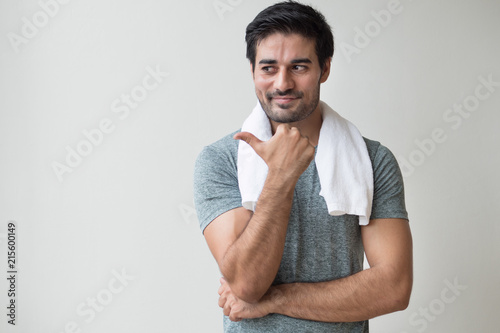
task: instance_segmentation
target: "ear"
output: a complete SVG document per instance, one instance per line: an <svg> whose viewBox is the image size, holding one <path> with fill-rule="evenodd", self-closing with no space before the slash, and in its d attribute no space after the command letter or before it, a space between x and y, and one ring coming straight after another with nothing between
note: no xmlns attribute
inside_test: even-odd
<svg viewBox="0 0 500 333"><path fill-rule="evenodd" d="M324 83L328 79L330 72L331 66L331 62L332 58L330 57L326 59L324 65L320 79L320 83Z"/></svg>

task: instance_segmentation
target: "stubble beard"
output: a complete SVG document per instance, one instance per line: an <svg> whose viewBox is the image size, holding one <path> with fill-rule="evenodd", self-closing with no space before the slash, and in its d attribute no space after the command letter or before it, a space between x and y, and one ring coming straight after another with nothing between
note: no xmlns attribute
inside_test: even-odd
<svg viewBox="0 0 500 333"><path fill-rule="evenodd" d="M299 92L288 91L282 92L266 93L265 101L258 97L261 106L269 119L277 123L294 123L305 119L310 116L317 107L319 103L319 96L320 94L319 83L313 95L313 99L308 103L304 103L303 98L303 93ZM299 103L296 107L296 110L287 112L286 110L290 109L290 106L274 103L272 101L272 97L281 96L285 95L299 98ZM273 103L275 107L280 108L280 112L273 110Z"/></svg>

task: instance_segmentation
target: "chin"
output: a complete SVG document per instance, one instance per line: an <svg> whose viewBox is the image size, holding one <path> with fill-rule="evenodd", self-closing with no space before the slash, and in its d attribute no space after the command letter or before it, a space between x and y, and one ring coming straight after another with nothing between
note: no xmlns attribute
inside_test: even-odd
<svg viewBox="0 0 500 333"><path fill-rule="evenodd" d="M287 110L293 107L291 105L275 104L274 103L274 107L275 107L282 110Z"/></svg>

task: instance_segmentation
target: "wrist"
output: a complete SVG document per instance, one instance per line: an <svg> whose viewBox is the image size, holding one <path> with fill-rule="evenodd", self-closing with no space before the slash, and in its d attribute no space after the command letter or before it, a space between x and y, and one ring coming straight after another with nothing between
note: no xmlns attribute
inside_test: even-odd
<svg viewBox="0 0 500 333"><path fill-rule="evenodd" d="M293 177L288 175L284 172L279 170L275 170L269 169L267 174L266 181L264 186L268 191L272 191L278 194L289 193L293 193L296 184L298 180L298 177Z"/></svg>
<svg viewBox="0 0 500 333"><path fill-rule="evenodd" d="M271 286L267 292L262 298L262 302L267 313L282 313L280 309L282 308L285 302L285 296L283 290L282 285L277 285L275 286Z"/></svg>

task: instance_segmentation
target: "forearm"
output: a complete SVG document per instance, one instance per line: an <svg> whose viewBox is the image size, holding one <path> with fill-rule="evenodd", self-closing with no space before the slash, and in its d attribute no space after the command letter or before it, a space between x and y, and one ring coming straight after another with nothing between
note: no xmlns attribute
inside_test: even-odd
<svg viewBox="0 0 500 333"><path fill-rule="evenodd" d="M299 283L285 284L272 287L262 300L266 305L270 313L278 313L296 318L318 321L331 322L351 322L365 320L384 314L404 309L407 305L411 288L411 277L405 276L397 276L382 268L371 268L348 277L336 280L316 283Z"/></svg>
<svg viewBox="0 0 500 333"><path fill-rule="evenodd" d="M246 227L236 241L228 248L221 265L221 271L235 293L241 298L250 302L254 302L260 299L269 288L277 273L283 253L290 212L292 204L294 187L296 182L280 178L279 174L270 172L267 178L257 204L256 210Z"/></svg>

